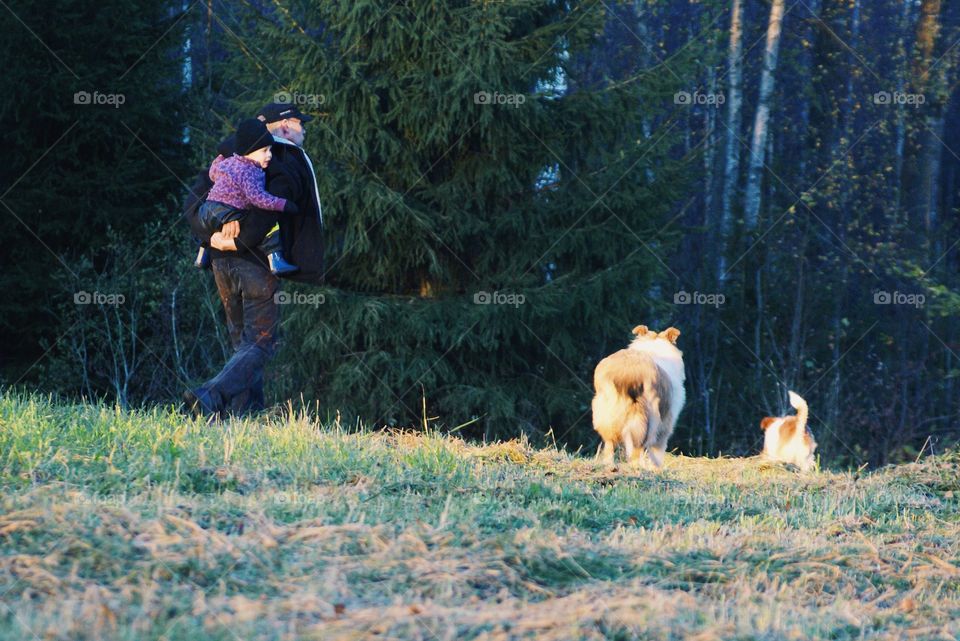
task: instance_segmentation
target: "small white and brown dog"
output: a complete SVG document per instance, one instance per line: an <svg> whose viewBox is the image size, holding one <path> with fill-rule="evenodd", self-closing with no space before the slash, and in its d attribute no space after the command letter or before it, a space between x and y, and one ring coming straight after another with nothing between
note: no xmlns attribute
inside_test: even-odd
<svg viewBox="0 0 960 641"><path fill-rule="evenodd" d="M628 461L639 465L641 452L645 449L651 462L658 468L663 464L667 442L674 429L677 418L685 403L684 381L685 375L682 353L675 345L681 331L671 327L659 333L641 325L633 329L635 337L629 346L605 358L597 365L594 376L595 395L592 402L593 424L604 443L603 462L607 466L613 467L616 444L622 444Z"/></svg>
<svg viewBox="0 0 960 641"><path fill-rule="evenodd" d="M764 440L763 457L769 460L789 463L795 465L805 472L814 467L814 454L817 444L807 425L808 419L808 406L805 400L793 391L788 391L789 402L797 411L796 416L780 417L765 417L761 422L761 428L764 432Z"/></svg>

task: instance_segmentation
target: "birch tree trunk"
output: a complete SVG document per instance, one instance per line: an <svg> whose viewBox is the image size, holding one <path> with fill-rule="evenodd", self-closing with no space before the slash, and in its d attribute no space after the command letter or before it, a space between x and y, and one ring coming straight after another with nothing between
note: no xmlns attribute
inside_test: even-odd
<svg viewBox="0 0 960 641"><path fill-rule="evenodd" d="M717 283L722 284L726 277L726 248L732 225L732 204L739 174L740 160L740 148L739 137L742 101L742 16L743 12L741 0L732 0L730 36L728 58L729 94L727 98L727 129L721 216L718 226L718 240L715 249L717 253Z"/></svg>
<svg viewBox="0 0 960 641"><path fill-rule="evenodd" d="M759 216L760 202L761 170L763 165L770 111L770 98L773 90L777 65L784 9L784 0L773 0L767 29L763 68L761 78L759 95L752 135L745 200L745 225L748 231L756 228Z"/></svg>

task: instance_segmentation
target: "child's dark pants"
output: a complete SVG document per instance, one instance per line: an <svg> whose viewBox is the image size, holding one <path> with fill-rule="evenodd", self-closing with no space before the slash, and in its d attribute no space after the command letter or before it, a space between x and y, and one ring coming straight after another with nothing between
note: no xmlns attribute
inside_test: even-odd
<svg viewBox="0 0 960 641"><path fill-rule="evenodd" d="M201 205L198 215L201 222L208 232L212 234L220 230L223 224L234 221L243 221L247 214L247 210L240 210L226 204L215 201L206 201ZM266 255L283 250L278 226L274 225L257 247Z"/></svg>

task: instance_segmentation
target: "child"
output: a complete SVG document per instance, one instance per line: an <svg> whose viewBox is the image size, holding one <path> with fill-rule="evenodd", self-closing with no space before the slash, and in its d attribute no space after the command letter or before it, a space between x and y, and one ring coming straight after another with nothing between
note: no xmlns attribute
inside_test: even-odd
<svg viewBox="0 0 960 641"><path fill-rule="evenodd" d="M272 195L265 190L265 170L272 157L270 147L274 140L263 122L257 119L248 119L239 122L235 136L235 153L227 158L219 154L210 167L209 176L214 183L199 211L200 222L211 233L219 231L223 224L232 221L242 221L246 214L244 210L252 206L257 208L293 214L299 212L296 204L289 200ZM257 246L267 256L271 272L276 275L290 274L299 271L298 267L287 262L283 256L279 229L275 226ZM201 246L195 263L196 267L205 268L209 263L208 249Z"/></svg>

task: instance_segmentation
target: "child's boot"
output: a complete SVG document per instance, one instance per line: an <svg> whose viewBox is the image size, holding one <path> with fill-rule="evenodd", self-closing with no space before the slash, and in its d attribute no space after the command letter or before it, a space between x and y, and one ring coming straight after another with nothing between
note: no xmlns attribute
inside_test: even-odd
<svg viewBox="0 0 960 641"><path fill-rule="evenodd" d="M200 246L197 256L194 263L195 267L202 269L206 269L210 267L210 256L208 251L206 247Z"/></svg>
<svg viewBox="0 0 960 641"><path fill-rule="evenodd" d="M268 258L269 265L271 272L275 275L282 275L291 274L299 271L299 267L287 262L280 251L269 253Z"/></svg>

